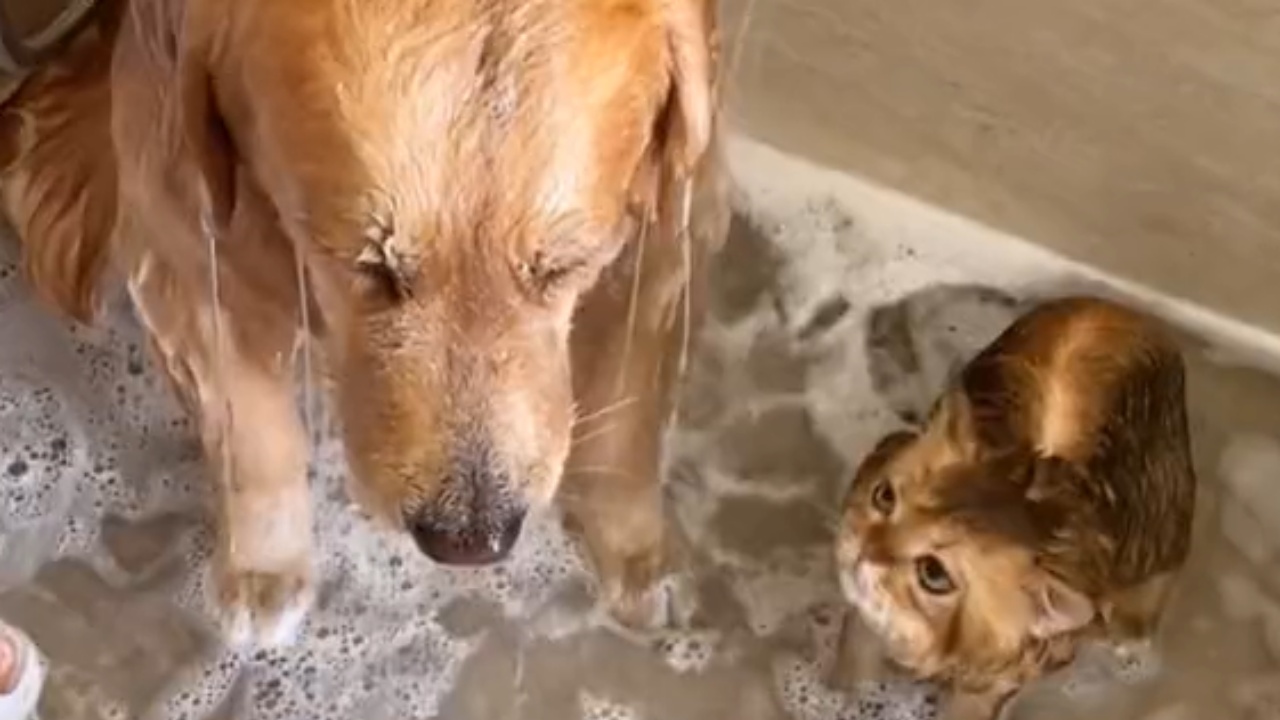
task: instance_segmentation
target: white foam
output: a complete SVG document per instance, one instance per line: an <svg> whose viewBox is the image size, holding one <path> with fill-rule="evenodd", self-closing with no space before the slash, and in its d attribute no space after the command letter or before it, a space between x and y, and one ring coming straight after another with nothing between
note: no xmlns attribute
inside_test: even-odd
<svg viewBox="0 0 1280 720"><path fill-rule="evenodd" d="M581 710L580 720L642 720L641 715L632 707L586 692L581 692L579 696L579 703Z"/></svg>
<svg viewBox="0 0 1280 720"><path fill-rule="evenodd" d="M798 208L813 204L813 198L831 198L838 206L857 209L856 217L864 229L860 236L897 243L897 250L908 246L919 261L911 271L858 278L860 289L875 295L882 286L894 293L907 293L927 283L965 281L1012 289L1092 286L1094 290L1121 295L1189 329L1213 345L1212 353L1230 362L1280 374L1280 336L1178 298L1087 266L983 224L857 177L793 156L741 135L730 137L728 157L736 178L754 204ZM791 241L802 243L808 239L799 234Z"/></svg>
<svg viewBox="0 0 1280 720"><path fill-rule="evenodd" d="M823 679L819 663L792 656L781 658L775 665L775 678L783 708L796 720L929 720L934 716L936 702L930 686L902 681L895 681L863 686L854 693L845 693L829 689Z"/></svg>
<svg viewBox="0 0 1280 720"><path fill-rule="evenodd" d="M667 665L680 674L697 674L706 670L715 657L722 638L720 633L713 631L672 632L658 642L657 649Z"/></svg>

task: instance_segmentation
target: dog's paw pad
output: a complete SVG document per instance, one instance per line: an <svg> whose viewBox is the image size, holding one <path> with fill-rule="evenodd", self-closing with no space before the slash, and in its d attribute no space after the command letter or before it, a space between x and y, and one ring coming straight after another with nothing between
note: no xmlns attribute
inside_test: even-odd
<svg viewBox="0 0 1280 720"><path fill-rule="evenodd" d="M310 574L295 572L267 572L242 570L228 572L218 580L218 603L223 634L229 645L238 648L252 647L269 648L287 646L295 640L314 598L314 590Z"/></svg>
<svg viewBox="0 0 1280 720"><path fill-rule="evenodd" d="M633 630L648 631L684 629L692 626L697 609L697 595L692 578L682 573L656 577L654 573L639 572L627 574L614 590L606 594L606 603L611 616L624 626Z"/></svg>

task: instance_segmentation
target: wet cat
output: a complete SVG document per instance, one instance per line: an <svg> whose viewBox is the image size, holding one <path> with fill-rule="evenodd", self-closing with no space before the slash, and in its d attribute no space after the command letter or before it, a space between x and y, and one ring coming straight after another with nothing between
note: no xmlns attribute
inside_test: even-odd
<svg viewBox="0 0 1280 720"><path fill-rule="evenodd" d="M842 590L853 607L842 659L853 680L874 679L884 659L917 677L939 681L944 687L943 720L987 720L997 716L1024 684L1072 661L1082 640L1145 641L1155 632L1175 577L1189 553L1196 488L1187 428L1184 365L1176 343L1161 325L1129 309L1098 299L1072 298L1044 303L1021 317L963 368L935 406L921 432L898 431L883 438L859 467L845 503L836 552Z"/></svg>

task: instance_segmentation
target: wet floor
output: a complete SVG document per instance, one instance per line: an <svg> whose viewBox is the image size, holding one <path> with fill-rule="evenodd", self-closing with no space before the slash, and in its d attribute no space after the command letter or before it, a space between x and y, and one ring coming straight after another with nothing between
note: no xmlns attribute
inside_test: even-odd
<svg viewBox="0 0 1280 720"><path fill-rule="evenodd" d="M589 578L550 514L533 524L510 564L486 571L441 570L421 559L406 540L371 529L346 504L333 445L320 448L314 484L323 581L320 600L296 649L240 655L222 649L210 627L203 590L209 546L207 503L196 445L140 348L137 328L122 310L105 329L72 332L37 308L13 270L13 243L4 242L0 275L0 337L24 339L0 347L0 616L27 629L52 658L44 717L72 720L107 718L362 718L582 720L908 720L930 712L926 689L903 684L847 696L826 690L819 679L838 610L828 548L838 499L854 464L880 434L923 412L949 371L1000 330L1027 301L1082 285L1078 269L958 219L852 181L840 181L745 141L734 145L733 161L740 185L732 240L717 265L711 317L691 369L669 458L671 515L684 539L685 581L697 597L692 628L640 637L614 631L595 611ZM1272 719L1280 710L1280 381L1188 333L1192 422L1202 486L1195 552L1165 638L1158 674L1142 683L1111 676L1107 662L1088 665L1021 708L1018 718Z"/></svg>

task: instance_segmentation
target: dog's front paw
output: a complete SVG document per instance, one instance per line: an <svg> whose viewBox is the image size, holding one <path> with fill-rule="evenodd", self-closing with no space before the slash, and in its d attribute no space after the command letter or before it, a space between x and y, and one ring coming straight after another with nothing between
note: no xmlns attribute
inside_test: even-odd
<svg viewBox="0 0 1280 720"><path fill-rule="evenodd" d="M668 572L659 550L625 557L617 566L618 571L611 577L602 578L602 602L612 618L626 628L635 631L682 629L691 625L696 607L696 593L691 576L682 572Z"/></svg>
<svg viewBox="0 0 1280 720"><path fill-rule="evenodd" d="M265 648L285 646L294 641L315 596L312 572L306 564L300 564L296 569L281 571L263 571L250 569L226 568L219 572L215 584L222 631L226 642L233 647L242 648L251 646Z"/></svg>

